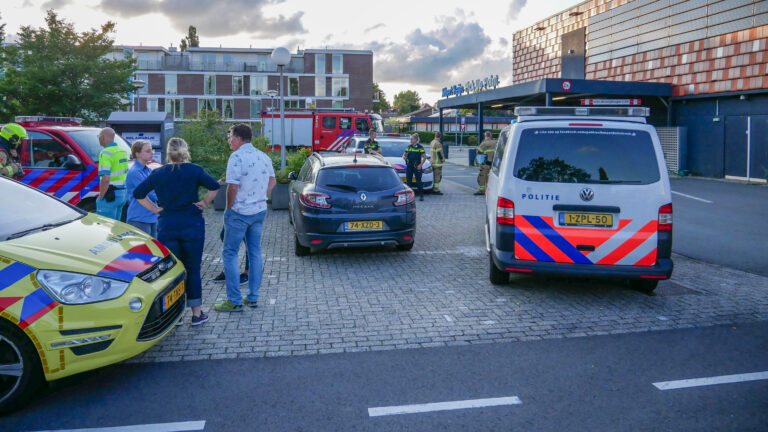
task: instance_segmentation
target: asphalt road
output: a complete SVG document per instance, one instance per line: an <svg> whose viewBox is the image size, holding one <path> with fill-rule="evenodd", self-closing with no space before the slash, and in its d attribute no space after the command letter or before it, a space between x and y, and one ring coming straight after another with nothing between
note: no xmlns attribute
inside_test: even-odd
<svg viewBox="0 0 768 432"><path fill-rule="evenodd" d="M0 420L0 430L57 430L205 421L192 430L218 431L433 430L454 431L479 430L595 431L678 430L768 430L768 323L756 324L539 341L410 350L242 360L214 360L189 362L117 365L58 382L24 410ZM375 416L387 407L473 400L506 397L500 406ZM654 382L764 372L760 380L661 391ZM132 430L173 430L147 426Z"/></svg>
<svg viewBox="0 0 768 432"><path fill-rule="evenodd" d="M761 275L768 276L768 186L754 185L706 179L686 178L676 178L671 181L674 212L673 252L695 259ZM473 190L477 189L477 169L448 163L444 165L444 181L453 181Z"/></svg>

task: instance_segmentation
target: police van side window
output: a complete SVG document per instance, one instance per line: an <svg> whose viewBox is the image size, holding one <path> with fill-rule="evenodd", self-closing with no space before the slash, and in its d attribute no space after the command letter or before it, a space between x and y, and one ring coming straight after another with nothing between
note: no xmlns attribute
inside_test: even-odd
<svg viewBox="0 0 768 432"><path fill-rule="evenodd" d="M335 129L336 127L336 118L334 117L323 117L322 120L322 127L326 129Z"/></svg>
<svg viewBox="0 0 768 432"><path fill-rule="evenodd" d="M29 132L30 151L28 160L25 156L22 161L27 163L29 167L36 168L63 168L66 162L68 154L73 154L69 149L53 137L43 133L42 132Z"/></svg>
<svg viewBox="0 0 768 432"><path fill-rule="evenodd" d="M497 142L497 146L494 155L494 159L492 165L492 171L498 175L499 173L501 162L505 149L507 140L508 132L507 130L502 130L499 135Z"/></svg>

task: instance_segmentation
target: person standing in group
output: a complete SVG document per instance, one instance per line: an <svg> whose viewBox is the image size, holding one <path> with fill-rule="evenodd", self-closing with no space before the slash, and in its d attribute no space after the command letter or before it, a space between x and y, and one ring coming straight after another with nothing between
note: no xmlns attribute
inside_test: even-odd
<svg viewBox="0 0 768 432"><path fill-rule="evenodd" d="M142 230L153 237L157 237L157 227L158 215L154 213L139 203L133 195L133 192L140 183L149 176L152 171L147 164L152 161L153 155L152 144L146 140L135 140L131 147L131 154L134 161L133 165L129 168L126 179L127 200L128 204L126 222L131 225ZM153 190L148 196L151 201L156 207L158 202L156 193Z"/></svg>
<svg viewBox="0 0 768 432"><path fill-rule="evenodd" d="M442 166L445 160L445 158L441 141L442 135L439 131L435 133L435 137L430 144L430 159L434 178L433 189L433 193L437 195L442 195L442 193L439 189L439 184L442 178Z"/></svg>
<svg viewBox="0 0 768 432"><path fill-rule="evenodd" d="M173 137L168 142L166 155L169 163L155 170L135 188L133 195L140 203L155 214L159 214L158 223L158 240L162 243L182 262L186 269L186 278L187 304L192 310L193 315L191 325L196 326L208 321L208 316L201 310L202 298L202 290L200 273L205 234L205 223L202 212L214 199L219 188L218 182L200 166L190 162L190 156L187 143L181 138ZM162 207L158 206L146 197L154 190ZM208 190L203 200L199 200L198 189L201 185Z"/></svg>
<svg viewBox="0 0 768 432"><path fill-rule="evenodd" d="M479 171L477 180L479 188L473 195L484 195L492 162L493 162L494 154L497 143L492 137L492 133L490 131L486 131L484 135L484 140L477 148L477 155L476 159L479 165Z"/></svg>
<svg viewBox="0 0 768 432"><path fill-rule="evenodd" d="M126 180L128 168L128 155L115 141L115 131L108 127L101 130L98 136L99 144L103 147L98 156L99 195L96 200L97 214L117 220L122 218L122 210L126 202L127 195L126 190Z"/></svg>
<svg viewBox="0 0 768 432"><path fill-rule="evenodd" d="M410 145L406 148L402 157L406 162L406 178L408 186L413 187L412 179L415 175L418 188L420 201L424 200L423 195L422 172L423 165L426 160L426 155L425 150L419 142L419 135L415 133L410 136Z"/></svg>
<svg viewBox="0 0 768 432"><path fill-rule="evenodd" d="M377 133L375 130L371 130L370 133L369 139L365 141L364 150L366 154L376 154L380 155L382 154L380 146L377 140L376 141Z"/></svg>
<svg viewBox="0 0 768 432"><path fill-rule="evenodd" d="M228 137L229 146L233 151L228 160L226 174L227 189L224 222L225 231L222 257L224 266L227 300L215 305L215 310L223 312L241 312L244 304L254 308L258 306L259 289L262 281L263 267L261 248L262 231L267 212L266 199L276 184L275 175L271 160L265 153L257 149L251 143L252 131L249 125L237 124L230 128ZM238 281L238 255L240 244L245 240L250 266L248 283L249 290L247 296L242 296Z"/></svg>

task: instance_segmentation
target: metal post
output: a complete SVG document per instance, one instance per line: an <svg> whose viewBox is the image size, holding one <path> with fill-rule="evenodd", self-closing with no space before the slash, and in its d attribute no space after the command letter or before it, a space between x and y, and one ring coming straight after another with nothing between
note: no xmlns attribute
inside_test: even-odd
<svg viewBox="0 0 768 432"><path fill-rule="evenodd" d="M748 116L747 119L747 132L746 130L747 138L747 182L751 182L751 116Z"/></svg>
<svg viewBox="0 0 768 432"><path fill-rule="evenodd" d="M279 90L280 96L280 111L281 119L280 123L281 127L281 170L284 170L286 166L286 154L285 150L286 144L285 140L284 119L284 106L283 83L283 66L281 65L279 66L280 74Z"/></svg>
<svg viewBox="0 0 768 432"><path fill-rule="evenodd" d="M548 106L552 106L552 97L551 93L547 92L546 91L545 97L546 95L546 99L545 106L550 107Z"/></svg>
<svg viewBox="0 0 768 432"><path fill-rule="evenodd" d="M482 103L478 103L478 131L477 129L478 137L478 146L483 140L483 133L484 125L483 114L483 110Z"/></svg>

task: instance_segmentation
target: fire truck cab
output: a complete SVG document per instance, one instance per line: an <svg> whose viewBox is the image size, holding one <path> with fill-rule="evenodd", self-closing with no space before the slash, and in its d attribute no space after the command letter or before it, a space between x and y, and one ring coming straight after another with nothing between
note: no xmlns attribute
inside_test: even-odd
<svg viewBox="0 0 768 432"><path fill-rule="evenodd" d="M285 119L285 142L288 147L294 147L298 146L309 147L314 151L343 151L353 136L360 134L368 134L372 128L377 131L383 131L381 120L380 116L359 113L331 111L327 112L319 111L290 111L284 113ZM282 137L280 131L280 112L263 112L262 117L265 135L273 146L282 146Z"/></svg>

